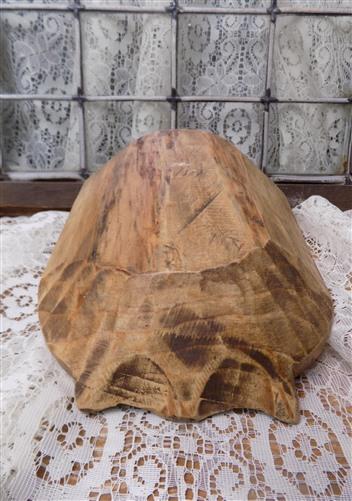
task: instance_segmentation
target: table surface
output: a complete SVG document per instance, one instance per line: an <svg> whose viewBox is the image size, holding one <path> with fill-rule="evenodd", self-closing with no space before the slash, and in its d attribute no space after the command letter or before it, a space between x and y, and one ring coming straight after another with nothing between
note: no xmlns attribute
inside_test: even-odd
<svg viewBox="0 0 352 501"><path fill-rule="evenodd" d="M167 421L148 412L127 407L91 414L79 411L75 404L72 380L57 363L47 348L40 330L36 311L38 281L67 217L67 213L52 211L42 212L30 217L2 218L2 292L4 309L1 358L2 382L2 465L1 488L5 500L113 500L228 500L260 499L289 501L307 499L352 500L351 455L352 380L351 375L352 346L351 327L351 212L345 213L321 197L312 197L293 210L319 269L333 296L335 315L329 344L314 366L296 381L301 417L299 425L287 425L258 412L244 410L223 413L198 423L183 423Z"/></svg>

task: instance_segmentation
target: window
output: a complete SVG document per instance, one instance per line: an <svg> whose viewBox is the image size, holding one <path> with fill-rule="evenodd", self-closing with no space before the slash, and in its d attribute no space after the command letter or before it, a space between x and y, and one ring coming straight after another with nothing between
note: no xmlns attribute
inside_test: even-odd
<svg viewBox="0 0 352 501"><path fill-rule="evenodd" d="M113 0L102 2L90 0L60 2L45 0L22 3L12 0L6 0L0 5L1 25L1 143L3 172L11 178L61 177L84 178L106 162L117 150L148 131L173 127L187 127L208 129L232 141L275 181L347 183L351 172L352 60L352 8L349 0L203 0L153 1Z"/></svg>

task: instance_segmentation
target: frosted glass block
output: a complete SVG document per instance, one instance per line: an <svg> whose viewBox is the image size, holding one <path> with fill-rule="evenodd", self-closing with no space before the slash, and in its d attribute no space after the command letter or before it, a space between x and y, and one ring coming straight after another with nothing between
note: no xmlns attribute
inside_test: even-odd
<svg viewBox="0 0 352 501"><path fill-rule="evenodd" d="M259 8L264 7L268 8L271 4L271 0L179 0L179 4L184 6L205 7L235 8Z"/></svg>
<svg viewBox="0 0 352 501"><path fill-rule="evenodd" d="M277 19L275 38L274 62L271 86L274 94L278 97L302 98L337 97L352 97L352 16L294 16L280 15Z"/></svg>
<svg viewBox="0 0 352 501"><path fill-rule="evenodd" d="M178 93L183 95L240 96L258 96L264 94L268 47L269 16L199 15L181 15L179 24L178 63Z"/></svg>
<svg viewBox="0 0 352 501"><path fill-rule="evenodd" d="M55 4L55 6L59 5L63 5L67 6L71 3L70 0L35 0L36 5L37 4ZM24 3L23 0L2 0L0 1L4 4L9 4L14 5L18 4L23 6ZM33 3L33 0L27 0L29 4L30 3Z"/></svg>
<svg viewBox="0 0 352 501"><path fill-rule="evenodd" d="M270 107L268 160L267 173L332 175L344 174L347 169L348 141L351 125L352 109L351 105L305 104L291 104L274 104Z"/></svg>
<svg viewBox="0 0 352 501"><path fill-rule="evenodd" d="M79 158L79 112L77 103L72 103L65 101L9 101L1 103L0 122L0 136L2 140L2 153L5 172L23 172L35 170L39 172L54 171L78 171L80 163Z"/></svg>
<svg viewBox="0 0 352 501"><path fill-rule="evenodd" d="M76 55L75 28L73 15L69 13L22 11L24 12L0 12L0 52L1 56L0 73L0 87L2 92L7 93L30 94L76 94L78 71L79 67Z"/></svg>
<svg viewBox="0 0 352 501"><path fill-rule="evenodd" d="M352 14L351 0L278 0L278 7L281 8L287 7L302 8L328 9L332 9L336 10L343 9L350 9Z"/></svg>
<svg viewBox="0 0 352 501"><path fill-rule="evenodd" d="M88 170L93 171L106 163L115 153L135 139L149 132L161 129L166 129L170 128L170 122L171 112L169 103L159 102L134 102L130 101L118 102L88 102L85 104L86 116L86 130L88 157Z"/></svg>
<svg viewBox="0 0 352 501"><path fill-rule="evenodd" d="M154 7L152 8L161 7L168 7L170 4L170 0L102 0L81 0L81 5L89 7L97 7L97 8L101 7L118 8L119 6L138 7Z"/></svg>
<svg viewBox="0 0 352 501"><path fill-rule="evenodd" d="M86 95L141 95L146 96L171 95L171 16L162 14L107 14L83 13L82 18L83 52L84 84Z"/></svg>
<svg viewBox="0 0 352 501"><path fill-rule="evenodd" d="M215 102L201 103L185 103L179 103L178 108L178 128L190 128L208 130L225 138L231 142L258 165L260 164L261 156L263 124L263 106L259 104L241 103L219 103Z"/></svg>

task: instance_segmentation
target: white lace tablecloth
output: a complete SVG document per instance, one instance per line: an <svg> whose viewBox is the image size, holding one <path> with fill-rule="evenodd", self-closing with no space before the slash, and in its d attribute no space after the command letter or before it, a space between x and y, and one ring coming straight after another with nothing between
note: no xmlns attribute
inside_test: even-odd
<svg viewBox="0 0 352 501"><path fill-rule="evenodd" d="M259 412L249 411L226 412L199 423L177 423L164 420L148 412L131 408L117 408L93 415L79 411L75 405L72 380L57 363L46 347L39 325L36 309L39 278L67 217L63 212L43 212L30 217L2 218L2 289L4 313L2 324L1 365L2 377L1 500L100 500L170 501L199 500L228 501L254 499L285 501L308 499L352 500L351 466L352 408L351 362L352 358L351 315L352 268L351 263L351 214L342 212L322 197L312 197L293 210L322 275L334 298L335 318L329 345L313 368L296 380L300 400L301 418L299 425L286 425Z"/></svg>

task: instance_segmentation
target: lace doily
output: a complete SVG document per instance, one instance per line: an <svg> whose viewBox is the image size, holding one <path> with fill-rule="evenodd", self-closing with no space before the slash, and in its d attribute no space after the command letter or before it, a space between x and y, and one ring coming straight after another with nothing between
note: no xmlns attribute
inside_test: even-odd
<svg viewBox="0 0 352 501"><path fill-rule="evenodd" d="M131 408L117 408L95 414L80 412L75 405L72 380L58 364L48 350L40 331L36 310L38 282L43 269L67 217L67 213L48 211L30 217L2 218L2 297L4 310L1 351L2 392L1 483L2 499L9 501L88 500L179 501L190 500L233 501L249 499L292 501L305 499L346 500L352 499L351 458L351 420L352 404L351 366L352 354L351 331L351 216L341 211L321 197L312 197L293 210L321 273L333 296L335 307L335 317L329 345L312 369L296 380L302 419L298 425L286 425L258 412L250 411L227 412L198 423L179 423L164 420L148 412Z"/></svg>

